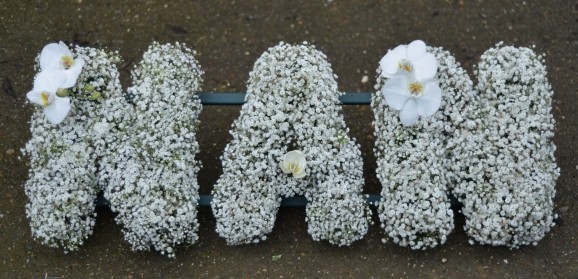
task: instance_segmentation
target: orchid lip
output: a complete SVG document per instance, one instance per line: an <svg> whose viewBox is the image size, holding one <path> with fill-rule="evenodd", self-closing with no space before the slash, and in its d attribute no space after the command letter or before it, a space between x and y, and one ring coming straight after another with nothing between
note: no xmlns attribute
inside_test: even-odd
<svg viewBox="0 0 578 279"><path fill-rule="evenodd" d="M74 65L74 60L71 56L67 55L63 55L61 58L62 66L63 64L64 69L68 69Z"/></svg>
<svg viewBox="0 0 578 279"><path fill-rule="evenodd" d="M406 59L403 59L399 62L398 67L399 69L408 72L412 72L413 68L413 67L410 61Z"/></svg>
<svg viewBox="0 0 578 279"><path fill-rule="evenodd" d="M409 91L410 92L412 96L418 97L422 95L424 90L424 86L419 82L413 82L408 85Z"/></svg>
<svg viewBox="0 0 578 279"><path fill-rule="evenodd" d="M40 100L42 106L45 107L46 107L51 104L54 98L52 96L49 92L43 91L40 95L41 99Z"/></svg>

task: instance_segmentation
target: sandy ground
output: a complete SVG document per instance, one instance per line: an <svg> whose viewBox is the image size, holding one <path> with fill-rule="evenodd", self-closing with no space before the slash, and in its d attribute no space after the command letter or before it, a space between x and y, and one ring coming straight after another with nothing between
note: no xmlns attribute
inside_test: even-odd
<svg viewBox="0 0 578 279"><path fill-rule="evenodd" d="M15 1L0 1L0 199L0 278L129 278L254 277L462 278L578 278L577 149L577 121L578 3L571 1L412 1L254 1L50 1ZM32 86L34 58L45 44L59 40L120 51L125 60L121 65L124 87L130 84L129 71L152 41L185 43L199 51L198 59L206 72L204 91L242 92L254 61L265 50L281 41L296 43L306 40L313 43L327 55L339 80L340 89L349 92L367 92L372 90L377 62L388 49L420 37L430 45L442 46L452 52L471 75L481 53L499 41L520 46L534 46L538 52L545 53L551 83L555 91L553 112L557 122L555 142L558 147L556 155L562 173L557 183L556 210L560 215L557 226L535 247L525 247L519 250L468 244L468 239L461 228L463 217L458 215L456 229L442 247L422 252L381 243L382 236L377 221L365 238L348 248L338 248L325 243L313 242L306 231L304 208L285 208L280 211L274 232L265 243L230 248L214 231L214 220L208 208L200 208L200 241L192 246L179 248L176 259L169 259L152 252L133 253L122 237L121 228L114 223L114 215L106 208L100 208L94 233L80 251L68 254L42 246L32 239L24 209L27 199L22 188L27 176L27 159L20 160L20 151L30 135L28 122L32 109L25 101L25 94ZM228 130L240 107L204 107L199 137L202 151L199 157L205 167L200 171L201 194L208 194L221 171L219 157L229 139ZM379 193L381 187L375 177L375 160L371 151L373 144L372 114L368 106L348 106L343 110L352 135L360 140L364 157L367 193ZM364 75L369 77L368 83L361 82Z"/></svg>

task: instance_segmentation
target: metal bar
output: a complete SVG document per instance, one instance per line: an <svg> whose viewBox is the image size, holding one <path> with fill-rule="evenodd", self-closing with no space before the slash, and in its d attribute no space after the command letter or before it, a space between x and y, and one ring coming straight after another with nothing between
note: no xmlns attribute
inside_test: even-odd
<svg viewBox="0 0 578 279"><path fill-rule="evenodd" d="M219 92L205 92L201 93L198 93L199 96L203 105L241 105L245 103L245 95L247 94L241 93Z"/></svg>
<svg viewBox="0 0 578 279"><path fill-rule="evenodd" d="M203 105L241 105L245 103L245 93L223 92L202 92L198 94ZM371 103L371 97L372 93L364 92L358 93L346 93L339 98L343 105L367 105ZM281 206L286 207L304 207L307 203L307 199L303 196L282 198ZM199 202L199 206L209 207L210 206L213 196L211 195L200 195ZM381 198L381 195L372 194L367 196L367 202L374 207ZM98 194L97 202L97 206L109 206L109 202L104 197L102 192ZM459 203L455 198L451 197L451 204L455 206Z"/></svg>
<svg viewBox="0 0 578 279"><path fill-rule="evenodd" d="M371 97L372 93L362 92L358 93L345 93L344 95L340 96L340 100L343 104L350 105L369 105L371 102Z"/></svg>
<svg viewBox="0 0 578 279"><path fill-rule="evenodd" d="M241 105L245 103L245 93L221 92L203 92L198 94L203 105ZM340 101L345 105L365 105L370 104L371 100L371 93L365 92L358 93L346 93L340 97Z"/></svg>
<svg viewBox="0 0 578 279"><path fill-rule="evenodd" d="M308 202L304 196L297 196L293 197L282 198L281 207L305 207ZM199 206L205 207L209 207L213 198L213 195L200 195L199 200ZM366 195L366 200L370 206L377 206L377 204L381 199L381 195L375 194ZM108 200L104 197L102 192L100 192L97 198L97 206L102 206L107 207L110 205ZM461 208L461 203L452 195L449 196L451 206L455 208Z"/></svg>
<svg viewBox="0 0 578 279"><path fill-rule="evenodd" d="M282 207L305 207L308 201L304 196L296 196L294 197L283 198L281 204ZM207 207L210 206L213 196L211 195L200 195L199 200L199 206ZM104 196L102 192L100 192L97 198L97 206L109 206L110 204L108 200ZM377 202L381 199L381 195L375 195L367 195L367 201L372 205Z"/></svg>

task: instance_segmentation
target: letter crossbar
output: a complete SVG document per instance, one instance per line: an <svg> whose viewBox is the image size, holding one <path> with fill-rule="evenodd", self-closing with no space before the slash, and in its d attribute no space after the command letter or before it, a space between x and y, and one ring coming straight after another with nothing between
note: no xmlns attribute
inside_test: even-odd
<svg viewBox="0 0 578 279"><path fill-rule="evenodd" d="M245 93L241 93L221 92L217 93L213 92L203 92L198 94L203 105L241 105L245 103ZM343 105L369 105L371 102L371 93L364 92L360 93L346 93L339 98ZM286 207L304 207L307 202L306 198L302 196L297 196L295 197L283 198L281 206ZM212 199L212 195L200 195L199 202L199 206L210 206ZM371 195L367 195L367 201L371 204L377 203L382 196L373 194ZM108 206L109 202L106 200L101 192L98 197L97 202L97 206Z"/></svg>

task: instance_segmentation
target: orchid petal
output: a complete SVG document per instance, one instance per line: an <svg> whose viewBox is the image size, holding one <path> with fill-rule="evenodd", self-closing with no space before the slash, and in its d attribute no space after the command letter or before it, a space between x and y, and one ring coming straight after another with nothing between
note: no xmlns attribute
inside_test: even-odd
<svg viewBox="0 0 578 279"><path fill-rule="evenodd" d="M66 82L60 87L63 88L69 88L74 86L81 72L83 65L84 67L85 61L81 58L76 58L74 62L73 66L67 70L64 71L66 75Z"/></svg>
<svg viewBox="0 0 578 279"><path fill-rule="evenodd" d="M285 156L285 161L291 162L292 161L296 162L301 163L305 160L303 153L297 150L295 150L288 152Z"/></svg>
<svg viewBox="0 0 578 279"><path fill-rule="evenodd" d="M60 41L59 40L59 44L58 42L59 46L60 46L64 49L66 49L67 53L65 54L71 54L71 53L68 47L64 42Z"/></svg>
<svg viewBox="0 0 578 279"><path fill-rule="evenodd" d="M286 165L286 162L285 161L281 161L279 164L279 166L284 173L287 173L285 174L291 173L291 170L288 169Z"/></svg>
<svg viewBox="0 0 578 279"><path fill-rule="evenodd" d="M426 53L418 59L412 61L414 69L415 78L418 80L421 80L434 77L437 71L438 65L436 58L430 53Z"/></svg>
<svg viewBox="0 0 578 279"><path fill-rule="evenodd" d="M392 77L396 73L397 73L399 69L399 65L400 61L406 58L407 50L406 51L407 46L401 45L389 51L379 62L381 70L382 70L381 75L385 77Z"/></svg>
<svg viewBox="0 0 578 279"><path fill-rule="evenodd" d="M62 42L58 43L60 44L54 43L48 44L42 49L40 57L40 66L42 70L51 69L63 69L61 62L61 57L65 55L72 56L72 53L66 45Z"/></svg>
<svg viewBox="0 0 578 279"><path fill-rule="evenodd" d="M407 90L407 79L403 76L395 76L387 81L383 87L382 92L384 95L385 101L392 109L397 110L401 110L405 105L408 100L411 96Z"/></svg>
<svg viewBox="0 0 578 279"><path fill-rule="evenodd" d="M69 98L61 98L57 97L51 105L45 107L44 112L47 119L53 124L58 124L62 122L69 112L71 107L70 100Z"/></svg>
<svg viewBox="0 0 578 279"><path fill-rule="evenodd" d="M419 40L416 40L412 42L407 46L407 59L412 61L421 58L426 52L426 45L423 41Z"/></svg>
<svg viewBox="0 0 578 279"><path fill-rule="evenodd" d="M441 102L441 89L437 83L438 82L428 82L425 86L423 95L417 99L417 104L418 114L424 117L428 117L432 115L440 108Z"/></svg>
<svg viewBox="0 0 578 279"><path fill-rule="evenodd" d="M417 121L419 117L419 115L417 109L417 103L415 99L411 98L412 99L408 100L406 104L401 111L400 115L400 119L401 123L405 126L409 126L414 125Z"/></svg>
<svg viewBox="0 0 578 279"><path fill-rule="evenodd" d="M281 169L282 169L284 173L293 173L294 178L301 178L307 175L305 171L307 164L305 157L301 151L297 150L293 150L285 154L283 161L279 165Z"/></svg>
<svg viewBox="0 0 578 279"><path fill-rule="evenodd" d="M34 91L46 91L54 93L66 82L66 75L63 70L50 69L52 70L45 70L40 72L36 77L34 81Z"/></svg>
<svg viewBox="0 0 578 279"><path fill-rule="evenodd" d="M41 91L33 90L27 93L27 97L30 102L34 104L41 105L43 105L41 94L42 94Z"/></svg>

